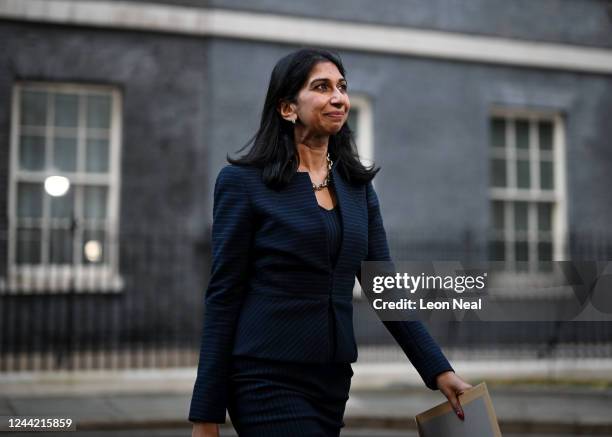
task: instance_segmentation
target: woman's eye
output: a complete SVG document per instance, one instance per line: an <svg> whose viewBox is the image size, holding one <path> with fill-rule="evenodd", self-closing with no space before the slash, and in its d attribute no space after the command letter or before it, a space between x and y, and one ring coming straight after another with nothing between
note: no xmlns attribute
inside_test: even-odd
<svg viewBox="0 0 612 437"><path fill-rule="evenodd" d="M315 89L318 90L322 91L326 91L329 89L329 85L324 83L322 83L317 85L316 84ZM340 84L336 87L342 92L346 92L347 90L347 84Z"/></svg>

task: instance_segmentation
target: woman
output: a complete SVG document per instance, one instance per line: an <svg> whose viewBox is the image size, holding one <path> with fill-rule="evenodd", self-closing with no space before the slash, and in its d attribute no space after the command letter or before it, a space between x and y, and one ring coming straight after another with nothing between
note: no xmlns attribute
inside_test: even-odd
<svg viewBox="0 0 612 437"><path fill-rule="evenodd" d="M221 170L215 185L213 220L213 265L206 297L204 327L198 371L188 420L194 422L193 436L218 436L218 423L225 423L226 408L239 436L339 436L352 373L350 363L358 359L352 323L352 288L362 260L390 260L378 202L371 181L378 170L361 165L346 122L350 106L344 69L339 58L324 50L302 49L279 60L272 73L260 125L249 152ZM420 322L383 322L431 389L441 389L463 420L457 395L471 386L457 377L441 351Z"/></svg>

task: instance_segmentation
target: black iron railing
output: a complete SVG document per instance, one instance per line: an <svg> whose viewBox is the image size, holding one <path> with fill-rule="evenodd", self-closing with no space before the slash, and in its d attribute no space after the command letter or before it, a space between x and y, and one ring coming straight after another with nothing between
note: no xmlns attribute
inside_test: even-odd
<svg viewBox="0 0 612 437"><path fill-rule="evenodd" d="M11 278L6 256L7 238L0 239L2 289L0 295L0 372L14 371L152 368L194 366L197 362L202 323L203 296L210 266L210 247L208 241L180 232L142 230L123 234L106 244L118 244L118 261L115 275L96 275L64 282L57 279L57 266L44 266L38 285L28 287ZM446 349L514 350L537 356L612 357L612 323L595 322L585 323L540 322L520 323L498 323L460 322L428 326L433 335ZM406 239L403 235L388 234L394 260L445 260L480 259L486 255L486 243L475 238L475 233L466 231L455 238ZM393 341L365 300L356 300L354 318L357 338L361 348L391 346ZM612 259L612 244L605 237L574 234L569 238L571 255L581 259ZM363 354L368 361L382 359L384 355Z"/></svg>

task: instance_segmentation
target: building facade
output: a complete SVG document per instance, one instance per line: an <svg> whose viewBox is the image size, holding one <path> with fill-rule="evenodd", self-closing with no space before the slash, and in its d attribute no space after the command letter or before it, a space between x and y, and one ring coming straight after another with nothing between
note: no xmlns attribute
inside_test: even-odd
<svg viewBox="0 0 612 437"><path fill-rule="evenodd" d="M23 348L51 353L57 343L68 353L102 348L133 349L133 345L193 349L199 334L202 293L207 281L213 184L227 154L238 151L256 131L271 68L281 56L301 46L323 46L339 52L345 64L353 108L352 121L362 158L383 168L374 180L395 259L489 259L503 261L510 271L539 272L542 261L574 258L609 259L611 252L612 186L612 125L608 120L612 104L612 20L609 2L572 0L513 1L387 1L373 7L370 2L343 0L332 8L326 2L243 1L138 1L4 0L0 4L0 196L0 300L4 350L18 354ZM524 342L534 329L500 325L489 338L479 328L431 327L446 345L497 341ZM375 316L357 299L355 319L363 343L389 342L385 330L370 329ZM576 329L545 326L539 341L572 341ZM580 341L609 341L612 333L608 325L589 325Z"/></svg>

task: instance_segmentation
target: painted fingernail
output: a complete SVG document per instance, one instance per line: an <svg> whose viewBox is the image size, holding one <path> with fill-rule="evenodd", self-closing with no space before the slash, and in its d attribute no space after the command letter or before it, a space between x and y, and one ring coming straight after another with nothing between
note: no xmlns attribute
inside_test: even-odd
<svg viewBox="0 0 612 437"><path fill-rule="evenodd" d="M461 420L463 421L464 419L464 414L461 410L457 410L456 413Z"/></svg>

